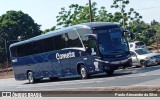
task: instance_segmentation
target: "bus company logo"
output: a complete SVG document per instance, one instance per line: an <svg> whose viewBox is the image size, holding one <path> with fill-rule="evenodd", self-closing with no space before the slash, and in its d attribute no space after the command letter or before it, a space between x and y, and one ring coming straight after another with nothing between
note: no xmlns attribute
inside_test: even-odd
<svg viewBox="0 0 160 100"><path fill-rule="evenodd" d="M71 58L75 57L75 52L71 52L63 54L56 53L56 59L59 59L57 60L62 59Z"/></svg>

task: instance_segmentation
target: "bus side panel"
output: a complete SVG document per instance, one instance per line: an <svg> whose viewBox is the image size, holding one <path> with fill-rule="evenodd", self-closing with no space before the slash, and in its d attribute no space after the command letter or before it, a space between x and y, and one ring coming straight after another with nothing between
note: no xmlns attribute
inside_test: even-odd
<svg viewBox="0 0 160 100"><path fill-rule="evenodd" d="M84 62L87 64L89 69L90 69L89 72L90 74L94 74L99 73L104 71L104 67L101 62L98 62L94 59L98 58L96 56L88 55L86 55L84 59L85 59ZM87 59L86 61L86 58L88 58Z"/></svg>
<svg viewBox="0 0 160 100"><path fill-rule="evenodd" d="M56 52L52 52L49 56L49 58L52 64L52 70L49 70L52 72L51 77L59 77L63 76L62 71L61 65L60 61L56 59Z"/></svg>
<svg viewBox="0 0 160 100"><path fill-rule="evenodd" d="M102 65L98 64L100 65L97 64L98 68L99 66L98 71L95 64L94 65L94 61L95 57L91 55L89 55L84 51L69 49L68 50L64 50L58 53L61 54L67 54L65 53L69 52L73 53L74 51L75 57L71 58L61 59L60 62L61 63L63 76L73 75L77 75L78 74L77 67L77 63L79 62L83 62L85 64L85 68L86 67L89 74L92 74L96 73L104 71L103 70ZM81 51L81 55L80 53Z"/></svg>
<svg viewBox="0 0 160 100"><path fill-rule="evenodd" d="M33 65L33 62L32 57L21 57L15 60L17 61L12 63L13 69L15 75L15 79L18 80L23 80L27 79L27 69L32 70L34 71L35 67L31 66Z"/></svg>
<svg viewBox="0 0 160 100"><path fill-rule="evenodd" d="M32 71L34 76L34 78L38 79L39 78L51 77L55 77L62 76L61 66L60 63L56 62L58 61L54 59L56 58L52 58L54 57L52 56L56 54L52 52L51 54L51 52L49 53L38 54L31 56L22 57L18 59L17 58L17 62L13 63L13 68L15 76L15 79L19 80L23 80L27 79L27 71Z"/></svg>
<svg viewBox="0 0 160 100"><path fill-rule="evenodd" d="M12 68L13 66L14 75L16 80L26 80L27 79L26 70L24 69L28 66L15 66L13 63Z"/></svg>
<svg viewBox="0 0 160 100"><path fill-rule="evenodd" d="M93 74L95 73L102 72L103 70L102 66L99 65L101 64L96 65L95 60L96 57L92 56L93 55L88 55L85 51L73 49L68 49L66 50L62 50L51 52L39 54L34 55L25 57L19 58L16 67L14 67L16 79L20 80L25 79L27 79L27 70L29 70L33 72L35 78L55 77L58 77L72 75L76 75L78 74L77 67L77 63L80 62L84 62L85 65L89 74ZM70 55L70 58L67 54L66 56L67 53L72 53L75 55ZM97 71L97 66L99 67ZM61 55L62 58L60 58L60 55ZM56 55L59 54L59 56ZM58 56L59 58L57 58Z"/></svg>
<svg viewBox="0 0 160 100"><path fill-rule="evenodd" d="M77 75L78 74L77 69L77 63L82 61L82 57L80 57L80 53L79 55L80 50L67 49L65 50L61 50L55 53L57 54L53 55L55 56L55 59L57 59L59 63L60 63L62 67L61 68L63 76L73 75Z"/></svg>
<svg viewBox="0 0 160 100"><path fill-rule="evenodd" d="M35 66L35 78L39 78L52 77L57 77L62 76L61 65L57 60L55 60L54 56L52 56L56 54L53 52L47 52L49 53L44 53L37 55L33 57L36 68Z"/></svg>

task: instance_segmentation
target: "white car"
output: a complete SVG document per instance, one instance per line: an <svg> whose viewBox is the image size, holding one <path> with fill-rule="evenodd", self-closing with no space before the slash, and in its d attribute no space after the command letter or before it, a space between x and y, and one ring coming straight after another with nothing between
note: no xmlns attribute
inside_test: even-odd
<svg viewBox="0 0 160 100"><path fill-rule="evenodd" d="M139 48L143 48L147 49L147 47L144 42L140 41L136 41L134 42L130 42L129 45L130 50L136 49Z"/></svg>
<svg viewBox="0 0 160 100"><path fill-rule="evenodd" d="M139 48L139 49L130 50L131 55L132 59L132 65L135 66L144 66L142 67L153 65L158 65L156 64L160 63L160 54L158 53L151 53L150 51L143 48Z"/></svg>

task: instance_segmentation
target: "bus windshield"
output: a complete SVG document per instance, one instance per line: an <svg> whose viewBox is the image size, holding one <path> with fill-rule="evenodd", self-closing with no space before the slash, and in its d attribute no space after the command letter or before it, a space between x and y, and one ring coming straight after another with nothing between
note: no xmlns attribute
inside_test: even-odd
<svg viewBox="0 0 160 100"><path fill-rule="evenodd" d="M125 38L122 34L122 32L119 28L115 28L113 29L106 29L96 30L99 44L99 48L102 54L107 54L116 53L114 52L119 53L123 53L129 50L127 42Z"/></svg>

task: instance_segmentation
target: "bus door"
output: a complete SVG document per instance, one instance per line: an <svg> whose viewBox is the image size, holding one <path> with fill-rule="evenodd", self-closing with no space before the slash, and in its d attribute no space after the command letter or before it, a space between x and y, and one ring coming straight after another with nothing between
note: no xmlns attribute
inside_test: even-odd
<svg viewBox="0 0 160 100"><path fill-rule="evenodd" d="M92 66L94 66L92 70L97 71L102 71L103 70L102 65L100 53L98 45L96 38L96 36L92 35L90 35L90 34L85 36L89 39L87 39L88 44L87 42L86 52L90 55L91 55L92 59Z"/></svg>

